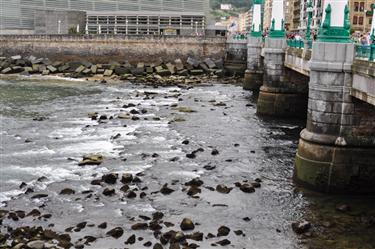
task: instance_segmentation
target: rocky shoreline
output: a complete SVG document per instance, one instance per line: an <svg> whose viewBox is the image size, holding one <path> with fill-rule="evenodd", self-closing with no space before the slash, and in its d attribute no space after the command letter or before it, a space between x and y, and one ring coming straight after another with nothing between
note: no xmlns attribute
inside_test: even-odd
<svg viewBox="0 0 375 249"><path fill-rule="evenodd" d="M20 75L24 76L37 75L47 76L48 75L55 75L68 78L84 79L97 82L105 83L115 81L126 81L134 83L149 84L164 86L183 84L197 84L204 82L233 83L234 81L241 81L240 77L226 77L223 60L213 60L209 58L201 60L190 57L185 61L178 59L171 62L165 62L161 60L157 62L151 63L139 62L135 66L126 61L122 62L113 61L106 64L94 64L88 61L73 61L64 63L60 61L51 61L47 58L37 58L34 56L23 57L19 55L8 57L0 57L0 75Z"/></svg>

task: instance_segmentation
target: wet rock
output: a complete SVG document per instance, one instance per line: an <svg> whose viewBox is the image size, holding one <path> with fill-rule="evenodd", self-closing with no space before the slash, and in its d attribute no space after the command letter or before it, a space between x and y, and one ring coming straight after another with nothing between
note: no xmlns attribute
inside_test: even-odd
<svg viewBox="0 0 375 249"><path fill-rule="evenodd" d="M143 199L147 194L145 192L141 192L140 194L140 198Z"/></svg>
<svg viewBox="0 0 375 249"><path fill-rule="evenodd" d="M103 181L108 184L115 184L118 178L118 175L113 173L108 174L102 176L102 181Z"/></svg>
<svg viewBox="0 0 375 249"><path fill-rule="evenodd" d="M196 233L186 235L186 238L189 239L197 241L202 241L203 239L204 234L201 232L194 232Z"/></svg>
<svg viewBox="0 0 375 249"><path fill-rule="evenodd" d="M188 191L187 193L189 196L193 196L197 194L201 193L201 189L195 186L191 186Z"/></svg>
<svg viewBox="0 0 375 249"><path fill-rule="evenodd" d="M213 149L211 153L211 155L213 155L214 156L219 154L219 151L217 149Z"/></svg>
<svg viewBox="0 0 375 249"><path fill-rule="evenodd" d="M162 226L158 224L158 221L151 221L149 224L149 226L150 230L157 231L162 229Z"/></svg>
<svg viewBox="0 0 375 249"><path fill-rule="evenodd" d="M69 188L66 188L60 191L60 195L70 195L75 194L75 191Z"/></svg>
<svg viewBox="0 0 375 249"><path fill-rule="evenodd" d="M107 115L100 115L99 120L107 120L108 119Z"/></svg>
<svg viewBox="0 0 375 249"><path fill-rule="evenodd" d="M186 157L190 159L192 159L196 158L196 157L195 153L190 153L186 154Z"/></svg>
<svg viewBox="0 0 375 249"><path fill-rule="evenodd" d="M257 178L253 181L260 183L263 181L259 178Z"/></svg>
<svg viewBox="0 0 375 249"><path fill-rule="evenodd" d="M230 193L230 192L233 188L228 187L222 184L220 184L216 186L216 191L220 193L226 194Z"/></svg>
<svg viewBox="0 0 375 249"><path fill-rule="evenodd" d="M103 195L107 196L111 196L115 195L115 189L107 188L106 187L103 191Z"/></svg>
<svg viewBox="0 0 375 249"><path fill-rule="evenodd" d="M153 220L159 220L163 218L164 216L165 215L161 212L155 212L152 214Z"/></svg>
<svg viewBox="0 0 375 249"><path fill-rule="evenodd" d="M22 182L19 187L21 189L27 186L28 185L24 182Z"/></svg>
<svg viewBox="0 0 375 249"><path fill-rule="evenodd" d="M216 243L222 246L225 246L231 244L231 241L227 239L222 240L217 242Z"/></svg>
<svg viewBox="0 0 375 249"><path fill-rule="evenodd" d="M251 183L252 187L256 188L260 188L261 186L262 185L258 182L253 182Z"/></svg>
<svg viewBox="0 0 375 249"><path fill-rule="evenodd" d="M133 230L146 230L148 228L148 224L146 223L137 223L131 226L132 231Z"/></svg>
<svg viewBox="0 0 375 249"><path fill-rule="evenodd" d="M153 249L163 249L163 247L160 243L156 243L155 245L154 243Z"/></svg>
<svg viewBox="0 0 375 249"><path fill-rule="evenodd" d="M184 140L182 143L182 144L187 145L189 144L189 140Z"/></svg>
<svg viewBox="0 0 375 249"><path fill-rule="evenodd" d="M33 196L32 195L31 199L39 199L48 197L48 194L37 194Z"/></svg>
<svg viewBox="0 0 375 249"><path fill-rule="evenodd" d="M336 206L336 210L342 212L346 212L351 211L351 207L349 205L345 204L339 204Z"/></svg>
<svg viewBox="0 0 375 249"><path fill-rule="evenodd" d="M100 165L103 161L103 156L98 154L88 154L90 155L85 155L83 156L83 160L79 162L78 166L93 165Z"/></svg>
<svg viewBox="0 0 375 249"><path fill-rule="evenodd" d="M244 217L243 220L247 222L248 222L252 219L248 217Z"/></svg>
<svg viewBox="0 0 375 249"><path fill-rule="evenodd" d="M106 229L107 227L107 222L104 222L100 224L99 223L98 228L102 229Z"/></svg>
<svg viewBox="0 0 375 249"><path fill-rule="evenodd" d="M125 192L126 192L131 188L129 186L125 184L126 185L123 185L120 189L120 191Z"/></svg>
<svg viewBox="0 0 375 249"><path fill-rule="evenodd" d="M255 192L255 191L254 187L249 185L250 184L244 184L240 186L240 190L245 193L251 193Z"/></svg>
<svg viewBox="0 0 375 249"><path fill-rule="evenodd" d="M140 183L143 181L138 177L136 176L134 177L132 182L135 183Z"/></svg>
<svg viewBox="0 0 375 249"><path fill-rule="evenodd" d="M180 226L181 230L185 231L186 230L192 230L196 227L195 226L191 219L187 218L184 218L181 223Z"/></svg>
<svg viewBox="0 0 375 249"><path fill-rule="evenodd" d="M75 226L80 229L84 229L86 227L87 223L88 222L83 222L79 223Z"/></svg>
<svg viewBox="0 0 375 249"><path fill-rule="evenodd" d="M215 166L209 165L205 165L203 168L210 171L211 170L215 169L217 167Z"/></svg>
<svg viewBox="0 0 375 249"><path fill-rule="evenodd" d="M134 191L130 191L126 196L128 198L132 199L137 197L137 195Z"/></svg>
<svg viewBox="0 0 375 249"><path fill-rule="evenodd" d="M34 240L36 241L32 241L28 243L27 242L27 247L31 249L42 249L46 246L45 245L44 241L40 240Z"/></svg>
<svg viewBox="0 0 375 249"><path fill-rule="evenodd" d="M33 216L34 217L42 215L41 214L39 210L35 209L33 209L33 210L29 212L26 216Z"/></svg>
<svg viewBox="0 0 375 249"><path fill-rule="evenodd" d="M243 233L243 231L241 230L235 230L234 233L238 236L242 235Z"/></svg>
<svg viewBox="0 0 375 249"><path fill-rule="evenodd" d="M125 244L129 245L127 244L134 244L136 241L136 237L134 234L130 236L125 243Z"/></svg>
<svg viewBox="0 0 375 249"><path fill-rule="evenodd" d="M169 249L180 249L180 245L177 243L174 243L170 244L170 245Z"/></svg>
<svg viewBox="0 0 375 249"><path fill-rule="evenodd" d="M198 187L202 186L204 182L198 178L195 178L185 183L185 186L194 186Z"/></svg>
<svg viewBox="0 0 375 249"><path fill-rule="evenodd" d="M91 185L101 185L101 183L102 181L98 179L93 180L91 181Z"/></svg>
<svg viewBox="0 0 375 249"><path fill-rule="evenodd" d="M191 113L196 112L196 111L188 107L179 107L175 109L178 110L180 112L187 113Z"/></svg>
<svg viewBox="0 0 375 249"><path fill-rule="evenodd" d="M122 175L121 182L124 184L131 183L133 180L133 175L129 173L126 173Z"/></svg>
<svg viewBox="0 0 375 249"><path fill-rule="evenodd" d="M311 227L311 224L309 222L305 221L300 221L302 222L296 222L292 223L292 228L295 233L300 234L306 233Z"/></svg>
<svg viewBox="0 0 375 249"><path fill-rule="evenodd" d="M230 233L230 229L229 228L225 226L222 226L218 228L218 232L217 235L218 237L222 236L226 236Z"/></svg>
<svg viewBox="0 0 375 249"><path fill-rule="evenodd" d="M151 247L152 246L152 242L151 241L148 241L142 245L146 247Z"/></svg>
<svg viewBox="0 0 375 249"><path fill-rule="evenodd" d="M166 184L164 184L162 188L161 187L160 192L164 195L168 195L175 191L175 190L172 189L168 187L168 186L167 182Z"/></svg>
<svg viewBox="0 0 375 249"><path fill-rule="evenodd" d="M121 227L117 227L107 232L106 235L110 236L117 239L121 237L123 235L124 231Z"/></svg>

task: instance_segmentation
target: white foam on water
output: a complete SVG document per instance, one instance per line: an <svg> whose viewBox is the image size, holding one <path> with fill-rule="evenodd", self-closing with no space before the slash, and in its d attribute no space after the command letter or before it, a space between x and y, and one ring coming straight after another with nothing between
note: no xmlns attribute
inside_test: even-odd
<svg viewBox="0 0 375 249"><path fill-rule="evenodd" d="M3 204L3 202L8 201L12 199L12 197L17 196L23 193L23 192L24 191L16 189L18 190L12 190L4 192L0 192L0 207L5 206L5 204Z"/></svg>
<svg viewBox="0 0 375 249"><path fill-rule="evenodd" d="M129 208L144 212L154 212L157 210L153 208L151 204L132 204L134 205L130 205Z"/></svg>
<svg viewBox="0 0 375 249"><path fill-rule="evenodd" d="M49 154L51 155L56 153L55 151L50 149L45 146L42 146L44 147L40 149L36 149L20 152L16 152L5 155L1 155L4 156L10 157L19 156L27 156L34 155L45 154Z"/></svg>
<svg viewBox="0 0 375 249"><path fill-rule="evenodd" d="M191 178L196 178L201 176L204 172L202 171L195 172L187 171L172 171L168 173L168 175L181 176L183 176Z"/></svg>
<svg viewBox="0 0 375 249"><path fill-rule="evenodd" d="M114 144L109 141L102 141L98 140L100 141L87 141L64 146L64 147L58 149L58 153L61 154L77 155L78 154L82 155L87 154L96 153L105 154L109 154L114 150L115 146Z"/></svg>

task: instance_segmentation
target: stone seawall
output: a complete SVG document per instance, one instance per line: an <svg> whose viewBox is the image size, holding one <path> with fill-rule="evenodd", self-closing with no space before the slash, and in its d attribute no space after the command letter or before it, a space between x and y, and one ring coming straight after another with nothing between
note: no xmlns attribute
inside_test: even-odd
<svg viewBox="0 0 375 249"><path fill-rule="evenodd" d="M189 56L197 58L202 58L209 57L215 59L224 58L226 42L225 38L219 37L176 37L130 36L110 36L106 35L100 36L93 36L87 35L77 36L55 35L33 35L19 36L15 35L7 36L0 36L0 56L12 56L18 54L24 56L33 55L37 57L46 57L52 60L58 60L64 62L78 60L88 60L94 63L108 63L108 61L123 61L127 60L131 63L143 61L144 62L153 62L161 60L170 61L177 59L187 59Z"/></svg>

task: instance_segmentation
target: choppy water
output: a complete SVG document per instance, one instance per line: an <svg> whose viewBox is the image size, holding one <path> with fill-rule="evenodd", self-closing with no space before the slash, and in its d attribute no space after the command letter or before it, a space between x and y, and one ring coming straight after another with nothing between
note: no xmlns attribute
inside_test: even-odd
<svg viewBox="0 0 375 249"><path fill-rule="evenodd" d="M375 225L361 222L361 217L370 218L374 213L373 198L351 200L355 214L341 214L334 210L337 203L348 202L348 198L326 197L297 190L292 180L294 157L298 141L298 135L304 125L301 121L262 119L256 116L256 97L234 85L218 85L189 88L172 87L156 88L126 84L101 85L96 83L50 80L0 80L1 141L0 146L0 202L9 207L30 210L41 203L24 195L18 186L23 182L50 196L45 202L45 210L53 214L52 222L58 232L85 220L97 224L107 220L111 227L122 226L129 229L129 218L141 214L149 214L158 209L168 214L167 218L176 225L184 217L191 217L201 224L198 229L204 233L213 232L221 225L226 225L233 230L240 229L246 233L245 237L230 235L233 248L310 248L353 248L375 248L375 243L370 239ZM150 194L146 199L133 200L105 197L89 200L75 196L61 197L57 193L67 185L78 192L86 190L102 191L90 185L90 181L107 172L134 173L144 172L143 185L148 187L149 192L159 190L164 183L168 183L178 190L167 196ZM233 186L234 182L260 177L263 181L262 187L252 194L246 194L235 189L227 195L204 189L199 199L190 198L181 191L183 183L195 177L200 177L206 186L215 187L218 183ZM100 237L90 248L118 248L128 236L115 241L103 236L103 232L89 229L72 236L76 239L88 234ZM291 228L291 223L302 219L309 219L314 227L313 233L303 237L296 236ZM86 153L99 153L105 156L105 162L99 166L80 167L77 163ZM117 119L118 114L132 109L148 111L138 121ZM102 123L87 117L91 111L115 117ZM319 226L331 218L338 225L326 231ZM184 155L198 148L205 149L194 159L189 159ZM183 113L172 107L177 104L197 111L192 113ZM211 248L212 241L203 241L200 248ZM217 167L210 172L202 167L209 164ZM218 149L219 155L211 156L212 148ZM136 107L125 109L123 105L133 103ZM138 234L146 238L152 234L145 232ZM186 120L182 122L169 122L177 118ZM141 242L130 248L143 248ZM46 225L39 221L29 221L33 224ZM186 138L190 141L189 145L181 144ZM39 117L46 117L43 121L32 120ZM250 222L244 222L243 217L250 217ZM41 177L46 177L46 181L36 181ZM151 157L156 152L160 157ZM122 135L116 139L112 138L118 134ZM224 105L214 106L221 101ZM178 157L177 161L169 160Z"/></svg>

